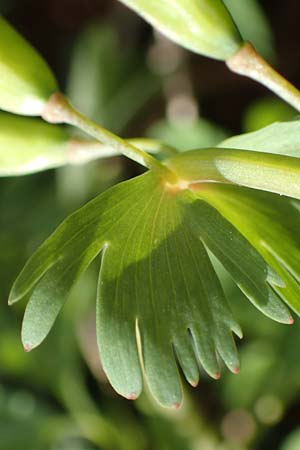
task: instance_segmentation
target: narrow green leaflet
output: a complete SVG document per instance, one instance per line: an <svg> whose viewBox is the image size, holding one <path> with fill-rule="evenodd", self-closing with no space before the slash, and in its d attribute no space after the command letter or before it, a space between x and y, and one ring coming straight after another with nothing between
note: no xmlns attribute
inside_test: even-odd
<svg viewBox="0 0 300 450"><path fill-rule="evenodd" d="M175 172L183 181L194 185L192 188L197 191L197 183L201 187L199 183L208 182L216 182L226 184L234 184L271 192L295 198L300 200L300 158L278 155L269 153L243 150L216 148L195 150L179 154L166 162L169 168Z"/></svg>
<svg viewBox="0 0 300 450"><path fill-rule="evenodd" d="M295 121L277 122L272 124L257 131L252 132L231 137L221 142L217 147L225 148L247 150L254 150L257 152L274 153L272 154L284 155L294 157L300 157L300 144L299 140L300 130L300 120L293 120Z"/></svg>
<svg viewBox="0 0 300 450"><path fill-rule="evenodd" d="M289 199L272 194L234 186L222 185L211 185L203 184L199 195L220 211L224 217L234 225L262 255L269 264L281 277L286 287L272 286L283 299L296 313L300 315L300 216L298 207Z"/></svg>
<svg viewBox="0 0 300 450"><path fill-rule="evenodd" d="M179 191L164 183L162 179L151 172L113 187L69 217L32 256L14 284L10 297L11 304L25 297L30 296L23 321L22 336L25 349L30 350L41 343L51 328L71 289L80 275L102 250L102 256L97 299L97 332L100 355L105 372L116 391L132 400L141 393L143 373L152 394L163 405L176 408L181 404L182 395L176 360L190 384L197 385L199 377L199 362L214 379L220 376L218 354L232 372L238 372L239 364L232 333L241 336L241 330L233 318L205 248L204 244L221 260L251 301L267 315L283 323L291 323L290 314L279 298L269 288L269 283L282 287L282 282L250 244L218 211L189 191Z"/></svg>
<svg viewBox="0 0 300 450"><path fill-rule="evenodd" d="M292 323L293 321L289 313L278 300L278 296L272 291L272 286L283 286L282 281L266 264L263 259L259 256L254 247L249 246L249 242L236 232L234 226L218 213L218 211L205 202L196 201L192 204L191 211L192 226L206 244L232 276L234 280L251 302L263 313L273 319L285 323Z"/></svg>
<svg viewBox="0 0 300 450"><path fill-rule="evenodd" d="M198 53L203 54L216 59L225 60L237 52L243 43L236 27L229 13L221 0L119 0L123 3L134 10L161 32L180 45Z"/></svg>

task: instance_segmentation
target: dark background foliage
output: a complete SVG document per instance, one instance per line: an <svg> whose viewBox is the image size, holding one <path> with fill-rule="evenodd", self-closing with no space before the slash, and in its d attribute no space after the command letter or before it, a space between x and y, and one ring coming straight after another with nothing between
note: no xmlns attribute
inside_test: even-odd
<svg viewBox="0 0 300 450"><path fill-rule="evenodd" d="M185 386L186 400L183 409L177 413L166 411L151 403L146 393L135 403L124 400L116 395L108 385L98 359L94 333L94 304L97 263L83 278L46 343L30 355L23 353L19 337L23 305L9 310L6 303L11 283L29 255L68 213L114 183L138 174L139 167L120 157L79 167L71 167L32 176L0 180L0 215L0 450L63 450L117 449L132 450L168 449L177 450L296 450L300 448L300 367L299 358L300 330L298 322L292 327L278 325L264 318L245 302L226 274L220 269L221 276L232 306L246 334L241 346L242 373L237 378L225 372L219 382L211 381L204 373L198 388L193 390ZM157 137L183 148L214 145L226 135L253 130L273 121L290 119L296 114L263 88L251 81L231 74L222 63L181 50L158 35L153 36L151 28L116 0L0 0L0 11L41 52L55 72L63 90L67 91L76 105L114 131L125 136L147 135ZM265 54L295 85L300 85L299 35L300 3L296 0L260 2L274 35Z"/></svg>

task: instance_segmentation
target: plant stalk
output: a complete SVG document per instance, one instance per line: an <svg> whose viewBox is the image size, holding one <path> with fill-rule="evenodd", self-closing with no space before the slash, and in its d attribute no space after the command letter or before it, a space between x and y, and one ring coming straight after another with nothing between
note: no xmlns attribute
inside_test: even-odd
<svg viewBox="0 0 300 450"><path fill-rule="evenodd" d="M97 140L88 140L75 137L70 140L67 151L65 164L71 164L78 165L101 158L107 158L121 155L120 152L110 146L103 144ZM152 154L163 154L169 157L176 155L178 151L172 147L166 145L155 139L141 138L131 138L125 140L142 151Z"/></svg>
<svg viewBox="0 0 300 450"><path fill-rule="evenodd" d="M236 53L225 61L230 70L238 74L246 76L256 81L265 86L276 94L292 106L298 111L300 111L300 91L275 70L262 56L258 54L254 47L250 43L246 42L237 53Z"/></svg>
<svg viewBox="0 0 300 450"><path fill-rule="evenodd" d="M123 139L102 127L85 116L74 108L66 97L61 93L56 93L51 96L43 112L42 117L45 120L50 123L65 123L76 127L98 140L103 144L113 149L116 153L124 155L143 166L153 170L162 175L165 180L171 183L176 182L177 178L170 170L159 161L144 151L131 144L131 143Z"/></svg>

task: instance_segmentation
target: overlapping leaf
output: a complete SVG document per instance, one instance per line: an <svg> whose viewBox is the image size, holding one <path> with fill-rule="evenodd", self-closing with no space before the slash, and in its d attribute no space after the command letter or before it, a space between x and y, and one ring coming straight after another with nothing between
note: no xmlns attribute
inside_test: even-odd
<svg viewBox="0 0 300 450"><path fill-rule="evenodd" d="M199 195L220 211L252 244L281 277L285 283L285 287L274 286L274 288L286 302L296 313L300 315L300 217L298 204L286 198L272 194L240 187L217 184L213 185L204 184Z"/></svg>
<svg viewBox="0 0 300 450"><path fill-rule="evenodd" d="M209 148L207 149L194 150L179 154L166 162L170 169L174 171L181 179L197 188L197 184L205 182L216 182L224 184L234 184L271 192L295 198L300 200L300 158L270 153L227 148Z"/></svg>
<svg viewBox="0 0 300 450"><path fill-rule="evenodd" d="M142 371L154 396L164 405L176 407L181 403L181 390L176 359L190 384L197 384L199 376L199 362L212 377L219 378L220 371L217 353L234 373L238 370L239 364L231 331L241 335L239 327L233 318L203 243L223 262L249 298L267 315L282 322L291 322L289 312L268 286L271 281L279 286L281 282L251 245L218 211L189 191L177 192L167 187L151 171L144 175L116 186L103 194L69 217L30 259L13 286L10 299L11 304L30 294L25 314L22 333L24 345L28 350L38 345L46 336L76 280L96 256L102 251L97 306L97 327L98 343L104 368L114 388L127 398L137 398L142 388Z"/></svg>
<svg viewBox="0 0 300 450"><path fill-rule="evenodd" d="M279 196L251 190L219 185L202 191L203 196L213 204L234 224L261 253L271 266L275 268L285 282L286 288L277 290L293 310L299 314L300 308L299 292L300 269L300 252L299 248L300 240L299 234L300 224L299 203ZM227 148L234 148L246 150L256 149L255 151L295 157L300 157L299 135L300 129L300 121L296 119L292 121L274 123L257 131L232 137L220 143L218 147ZM211 194L216 190L214 200ZM293 159L297 165L299 159Z"/></svg>
<svg viewBox="0 0 300 450"><path fill-rule="evenodd" d="M242 2L239 0L223 0L223 2L230 12L244 40L251 42L258 51L267 59L274 59L274 41L272 31L268 19L265 14L263 8L258 0L245 0Z"/></svg>
<svg viewBox="0 0 300 450"><path fill-rule="evenodd" d="M231 137L221 142L217 147L244 150L254 150L257 152L274 153L272 154L284 155L294 157L300 157L300 145L299 141L300 127L300 120L296 120L283 122L277 122L253 132L243 134Z"/></svg>

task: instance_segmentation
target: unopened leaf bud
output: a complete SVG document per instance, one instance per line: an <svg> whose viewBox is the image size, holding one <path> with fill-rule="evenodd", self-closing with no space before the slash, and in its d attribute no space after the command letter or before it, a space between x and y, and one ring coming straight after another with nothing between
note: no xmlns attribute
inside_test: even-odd
<svg viewBox="0 0 300 450"><path fill-rule="evenodd" d="M56 81L49 67L39 54L4 18L0 16L0 109L18 114L34 116L41 115L45 105L52 94L58 90Z"/></svg>
<svg viewBox="0 0 300 450"><path fill-rule="evenodd" d="M227 9L221 0L120 0L126 5L134 10L163 34L180 45L198 53L220 60L225 60L237 52L243 43L240 35Z"/></svg>

